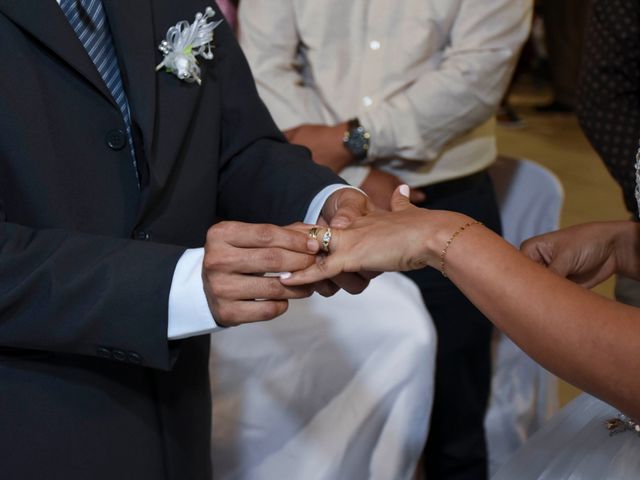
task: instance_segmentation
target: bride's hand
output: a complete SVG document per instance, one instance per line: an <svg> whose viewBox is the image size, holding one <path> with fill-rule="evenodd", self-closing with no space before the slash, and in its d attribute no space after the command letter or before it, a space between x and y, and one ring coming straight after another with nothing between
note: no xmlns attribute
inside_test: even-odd
<svg viewBox="0 0 640 480"><path fill-rule="evenodd" d="M357 219L345 230L333 229L329 255L318 257L315 265L301 271L295 272L289 279L282 279L283 284L291 286L307 284L333 277L343 272L375 271L375 272L415 270L428 266L439 267L439 253L451 234L468 217L455 213L422 209L412 205L406 195L408 188L400 185L391 198L391 212L374 212Z"/></svg>

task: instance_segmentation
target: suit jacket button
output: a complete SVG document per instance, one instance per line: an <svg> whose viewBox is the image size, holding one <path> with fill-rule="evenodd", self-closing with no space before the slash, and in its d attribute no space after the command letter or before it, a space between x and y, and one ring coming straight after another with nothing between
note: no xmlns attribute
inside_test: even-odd
<svg viewBox="0 0 640 480"><path fill-rule="evenodd" d="M133 364L141 364L142 362L142 357L138 354L134 352L128 352L127 355L128 361Z"/></svg>
<svg viewBox="0 0 640 480"><path fill-rule="evenodd" d="M118 361L125 361L127 360L127 356L125 352L121 350L115 349L112 351L113 357L114 359Z"/></svg>
<svg viewBox="0 0 640 480"><path fill-rule="evenodd" d="M112 354L111 350L105 347L98 347L97 350L97 354L99 357L106 358L111 358L112 356Z"/></svg>
<svg viewBox="0 0 640 480"><path fill-rule="evenodd" d="M139 230L135 230L132 235L133 239L137 240L148 241L152 238L149 232Z"/></svg>
<svg viewBox="0 0 640 480"><path fill-rule="evenodd" d="M114 129L107 132L106 139L107 145L112 149L117 151L122 149L126 146L127 142L127 137L124 131L120 129Z"/></svg>

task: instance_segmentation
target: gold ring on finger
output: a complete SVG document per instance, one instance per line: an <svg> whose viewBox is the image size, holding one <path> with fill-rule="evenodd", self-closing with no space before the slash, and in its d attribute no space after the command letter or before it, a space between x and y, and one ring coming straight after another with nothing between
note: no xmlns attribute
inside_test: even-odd
<svg viewBox="0 0 640 480"><path fill-rule="evenodd" d="M309 229L308 236L312 239L317 240L319 235L321 231L321 228L319 227L313 227Z"/></svg>
<svg viewBox="0 0 640 480"><path fill-rule="evenodd" d="M330 252L330 244L332 236L332 231L330 227L327 227L326 230L322 236L322 238L320 242L320 247L323 252L327 254L331 253Z"/></svg>

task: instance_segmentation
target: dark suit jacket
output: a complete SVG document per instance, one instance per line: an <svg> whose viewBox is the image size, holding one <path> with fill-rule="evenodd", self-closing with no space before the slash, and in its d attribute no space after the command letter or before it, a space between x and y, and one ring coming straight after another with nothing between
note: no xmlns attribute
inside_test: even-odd
<svg viewBox="0 0 640 480"><path fill-rule="evenodd" d="M312 163L306 150L286 144L257 95L247 64L226 23L216 30L215 59L202 62L203 85L189 84L154 68L163 59L157 47L169 27L181 20L190 20L212 2L201 0L104 0L131 108L142 187L138 189L129 150L112 141L125 130L122 117L92 63L54 0L0 0L0 289L0 477L4 479L211 479L209 463L210 409L207 366L208 336L170 343L167 339L168 295L175 265L185 248L203 246L207 229L219 218L285 224L301 219L315 193L340 179Z"/></svg>

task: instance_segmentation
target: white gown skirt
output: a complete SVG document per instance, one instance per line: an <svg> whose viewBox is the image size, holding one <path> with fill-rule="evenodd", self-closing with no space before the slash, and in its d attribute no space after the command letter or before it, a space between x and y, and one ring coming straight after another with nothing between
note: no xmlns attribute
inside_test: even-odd
<svg viewBox="0 0 640 480"><path fill-rule="evenodd" d="M536 479L553 480L640 480L640 437L636 432L627 431L611 436L605 426L605 421L617 417L618 410L591 396L583 394L553 417L551 421L532 437L491 480L532 480Z"/></svg>
<svg viewBox="0 0 640 480"><path fill-rule="evenodd" d="M317 295L303 301L291 302L289 312L274 321L230 329L213 334L210 366L213 402L212 462L215 479L346 479L411 479L426 438L432 400L436 334L418 289L412 281L399 274L384 274L373 281L363 294L354 296L341 292L328 300Z"/></svg>

